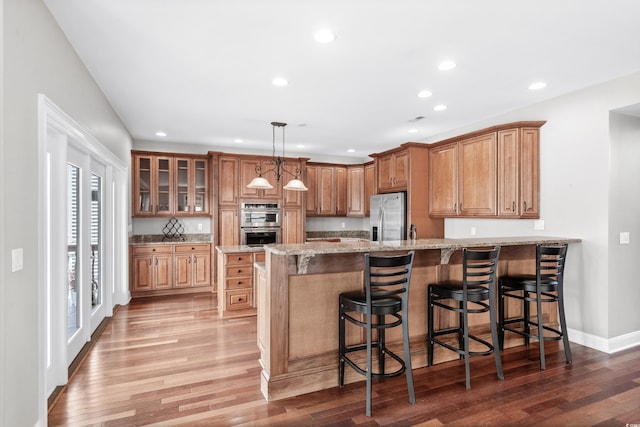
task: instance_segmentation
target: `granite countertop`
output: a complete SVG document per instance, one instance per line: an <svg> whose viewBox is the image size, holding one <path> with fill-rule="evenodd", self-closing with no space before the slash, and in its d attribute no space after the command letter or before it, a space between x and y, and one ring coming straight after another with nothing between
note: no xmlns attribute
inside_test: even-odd
<svg viewBox="0 0 640 427"><path fill-rule="evenodd" d="M543 243L547 244L578 243L582 239L576 238L533 236L524 236L522 237L501 237L446 239L426 239L376 242L359 239L343 239L339 242L312 241L302 244L283 244L277 245L273 244L264 246L265 251L279 255L299 255L310 256L324 254L349 253L358 253L384 251L398 251L434 249L447 249L454 250L466 247L509 246L525 245Z"/></svg>
<svg viewBox="0 0 640 427"><path fill-rule="evenodd" d="M257 247L244 245L239 245L235 246L216 246L215 248L217 252L225 254L229 254L245 252L263 252L265 248L261 247Z"/></svg>
<svg viewBox="0 0 640 427"><path fill-rule="evenodd" d="M159 235L133 235L129 237L129 245L161 244L177 244L204 243L209 244L213 242L213 238L212 234L185 234L180 238L167 238L161 234Z"/></svg>

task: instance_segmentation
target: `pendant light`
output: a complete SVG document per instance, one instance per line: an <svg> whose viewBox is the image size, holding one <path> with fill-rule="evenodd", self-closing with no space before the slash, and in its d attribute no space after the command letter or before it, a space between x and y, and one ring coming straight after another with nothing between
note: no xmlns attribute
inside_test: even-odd
<svg viewBox="0 0 640 427"><path fill-rule="evenodd" d="M293 174L285 168L287 163L285 159L285 140L284 127L288 124L280 122L271 122L273 133L273 143L272 141L273 151L272 158L269 163L274 167L263 172L261 166L256 166L255 171L259 175L250 182L247 186L248 188L261 189L272 189L273 185L262 175L270 172L274 173L277 184L285 173L293 177L283 188L287 190L298 191L307 191L308 189L300 179L302 173L298 167ZM276 156L275 148L276 136L276 128L282 128L282 156Z"/></svg>

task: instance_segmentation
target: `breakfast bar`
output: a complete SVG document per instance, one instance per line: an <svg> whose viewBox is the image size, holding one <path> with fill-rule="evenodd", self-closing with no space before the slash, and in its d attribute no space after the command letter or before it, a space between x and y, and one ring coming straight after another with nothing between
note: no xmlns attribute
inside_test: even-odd
<svg viewBox="0 0 640 427"><path fill-rule="evenodd" d="M460 279L461 249L467 247L501 247L498 275L522 273L535 273L535 244L579 243L581 239L573 238L529 236L525 237L470 238L466 239L428 239L376 242L355 239L337 242L310 242L303 244L265 245L265 263L258 265L256 292L258 343L261 367L261 390L266 400L275 400L337 386L338 347L338 295L343 292L360 289L363 285L364 253L392 254L416 250L409 296L409 330L413 368L426 366L426 284L449 277L455 279ZM347 340L351 343L362 342L363 337L355 328L347 331ZM482 334L484 328L488 334L488 316L470 325ZM434 355L437 363L456 358L455 354L443 351ZM522 345L522 339L510 336L504 347ZM395 341L400 346L400 336L389 333L387 340L392 348ZM349 372L345 378L346 383L362 380L361 376ZM520 306L514 305L506 308L508 316L519 314ZM439 326L448 326L454 318L435 318ZM557 316L554 310L542 314L553 322Z"/></svg>

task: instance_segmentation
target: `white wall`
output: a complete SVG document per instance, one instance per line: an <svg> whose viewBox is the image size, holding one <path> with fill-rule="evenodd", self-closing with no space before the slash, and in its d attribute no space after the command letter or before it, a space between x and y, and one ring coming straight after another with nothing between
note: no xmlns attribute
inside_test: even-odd
<svg viewBox="0 0 640 427"><path fill-rule="evenodd" d="M610 329L609 320L625 305L623 301L626 297L615 292L615 285L610 284L610 225L617 229L613 223L617 218L610 219L610 152L612 148L610 133L610 110L640 103L640 72L624 77L467 126L422 142L432 142L470 131L498 124L523 120L547 120L540 133L541 183L541 217L545 223L544 233L533 231L533 221L450 219L445 222L445 232L448 237L468 236L470 227L476 227L478 237L509 234L528 235L539 234L582 238L582 243L570 245L567 262L566 285L569 303L566 309L569 327L573 332L571 340L607 350L611 339L621 334L640 333L638 326L639 311L630 314L634 320ZM637 181L630 181L620 182L620 191L629 192L637 191ZM615 266L625 278L631 266L616 263ZM631 246L628 255L640 260L640 251ZM637 219L640 213L636 208L634 214Z"/></svg>
<svg viewBox="0 0 640 427"><path fill-rule="evenodd" d="M127 131L79 59L41 0L3 0L2 26L3 50L2 72L3 76L2 144L2 214L0 218L2 254L9 254L13 248L24 248L24 270L13 273L4 262L0 267L2 294L0 312L11 323L0 322L2 339L0 375L3 389L0 416L0 426L23 426L46 425L46 406L44 417L39 379L38 359L42 340L38 328L39 320L38 305L39 273L37 259L39 239L38 228L38 134L37 95L42 92L47 96L128 165L130 161L131 140Z"/></svg>
<svg viewBox="0 0 640 427"><path fill-rule="evenodd" d="M635 331L640 331L640 318L638 307L640 300L640 260L638 256L640 250L640 170L640 118L616 113L611 113L611 138L612 142L611 159L609 213L610 217L609 228L609 274L608 281L610 297L609 302L609 337L616 337ZM621 232L629 232L631 242L627 245L620 244L619 236Z"/></svg>

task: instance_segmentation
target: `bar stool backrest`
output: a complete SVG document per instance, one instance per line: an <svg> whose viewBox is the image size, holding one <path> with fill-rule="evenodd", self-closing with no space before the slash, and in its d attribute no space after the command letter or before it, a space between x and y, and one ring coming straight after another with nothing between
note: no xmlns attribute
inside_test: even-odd
<svg viewBox="0 0 640 427"><path fill-rule="evenodd" d="M548 246L538 245L536 253L536 275L537 282L543 286L562 286L567 251L568 245L556 246Z"/></svg>
<svg viewBox="0 0 640 427"><path fill-rule="evenodd" d="M414 254L413 250L407 254L399 256L371 256L369 253L365 254L365 281L368 302L373 298L396 297L408 294L412 269Z"/></svg>

